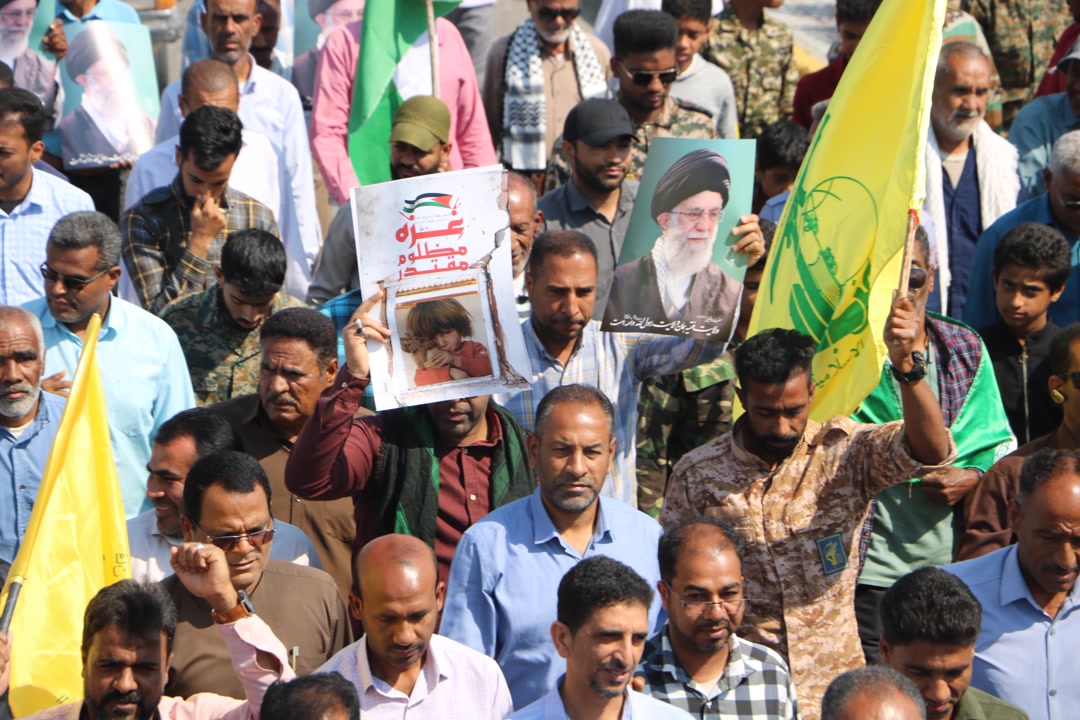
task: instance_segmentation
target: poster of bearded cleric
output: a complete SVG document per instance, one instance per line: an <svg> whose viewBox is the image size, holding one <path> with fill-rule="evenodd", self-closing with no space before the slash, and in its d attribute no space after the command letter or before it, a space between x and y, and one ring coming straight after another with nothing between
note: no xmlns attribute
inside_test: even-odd
<svg viewBox="0 0 1080 720"><path fill-rule="evenodd" d="M143 24L98 21L67 24L69 49L61 64L61 78L65 95L63 116L59 124L62 159L67 170L102 167L136 160L142 153L153 147L159 106L155 68L149 31Z"/></svg>
<svg viewBox="0 0 1080 720"><path fill-rule="evenodd" d="M713 140L678 138L654 138L651 145L627 233L614 275L601 328L611 332L642 332L729 341L737 323L747 257L731 250L737 239L730 233L739 223L739 218L751 212L753 190L755 141L749 140Z"/></svg>

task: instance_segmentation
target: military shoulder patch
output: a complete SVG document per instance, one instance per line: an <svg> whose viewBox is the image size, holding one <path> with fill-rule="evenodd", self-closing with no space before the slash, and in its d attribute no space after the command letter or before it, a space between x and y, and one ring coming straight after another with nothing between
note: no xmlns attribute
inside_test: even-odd
<svg viewBox="0 0 1080 720"><path fill-rule="evenodd" d="M824 575L828 576L845 570L848 566L848 559L845 551L841 534L836 534L821 538L816 541L820 556Z"/></svg>

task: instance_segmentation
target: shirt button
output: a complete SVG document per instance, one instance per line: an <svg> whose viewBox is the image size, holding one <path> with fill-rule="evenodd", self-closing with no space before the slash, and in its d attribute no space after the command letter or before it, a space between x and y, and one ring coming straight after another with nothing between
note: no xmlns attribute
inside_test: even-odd
<svg viewBox="0 0 1080 720"><path fill-rule="evenodd" d="M1050 636L1054 636L1056 631L1055 629L1050 629L1049 634Z"/></svg>
<svg viewBox="0 0 1080 720"><path fill-rule="evenodd" d="M476 499L476 495L474 494L470 494L470 500L475 501Z"/></svg>
<svg viewBox="0 0 1080 720"><path fill-rule="evenodd" d="M1056 689L1052 689L1048 692L1051 697L1055 697L1057 693Z"/></svg>
<svg viewBox="0 0 1080 720"><path fill-rule="evenodd" d="M465 455L469 455L470 453L469 449L468 448L466 448L462 450Z"/></svg>
<svg viewBox="0 0 1080 720"><path fill-rule="evenodd" d="M248 632L244 632L243 631L242 636L244 639L248 639L250 638L250 634Z"/></svg>
<svg viewBox="0 0 1080 720"><path fill-rule="evenodd" d="M343 381L341 385L342 388L348 388L348 383L347 381Z"/></svg>
<svg viewBox="0 0 1080 720"><path fill-rule="evenodd" d="M26 489L25 486L20 486L19 488L20 492L25 492Z"/></svg>

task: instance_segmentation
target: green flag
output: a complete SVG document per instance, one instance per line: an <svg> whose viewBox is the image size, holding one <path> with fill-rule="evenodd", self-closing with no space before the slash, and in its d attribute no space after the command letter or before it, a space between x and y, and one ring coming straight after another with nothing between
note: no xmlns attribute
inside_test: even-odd
<svg viewBox="0 0 1080 720"><path fill-rule="evenodd" d="M390 180L389 159L389 138L393 114L403 101L415 95L431 95L433 89L425 3L420 0L368 0L365 6L360 49L349 123L348 150L350 159L362 186ZM461 0L433 0L435 16L440 17L451 12Z"/></svg>

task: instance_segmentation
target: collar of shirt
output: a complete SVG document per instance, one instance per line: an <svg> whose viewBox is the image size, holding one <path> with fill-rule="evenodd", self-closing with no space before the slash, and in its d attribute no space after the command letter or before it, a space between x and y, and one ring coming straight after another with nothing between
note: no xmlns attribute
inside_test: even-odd
<svg viewBox="0 0 1080 720"><path fill-rule="evenodd" d="M109 309L102 321L98 337L99 342L107 342L116 338L118 334L122 332L127 323L127 313L124 307L125 301L113 295L109 300ZM56 321L45 305L46 312L40 318L43 329L55 328L66 333L73 339L81 344L81 340L64 324Z"/></svg>
<svg viewBox="0 0 1080 720"><path fill-rule="evenodd" d="M556 720L564 718L569 718L562 700L560 692L565 680L566 674L562 674L543 699L544 706L543 717L547 720ZM623 696L624 700L621 720L631 720L633 704L630 700L629 691L624 691Z"/></svg>
<svg viewBox="0 0 1080 720"><path fill-rule="evenodd" d="M7 439L16 447L29 443L41 430L52 422L59 423L60 417L52 418L49 411L49 404L46 400L47 393L42 389L39 396L38 408L34 418L21 435L17 438L5 427L0 426L0 437Z"/></svg>
<svg viewBox="0 0 1080 720"><path fill-rule="evenodd" d="M253 94L257 88L257 83L260 78L262 73L270 74L270 71L258 65L253 56L249 52L248 57L250 65L250 71L247 80L241 83L239 88L241 95L246 95Z"/></svg>
<svg viewBox="0 0 1080 720"><path fill-rule="evenodd" d="M734 34L741 41L746 40L756 34L761 34L766 37L781 36L785 27L779 24L763 11L759 17L759 26L756 31L752 31L742 26L736 14L733 3L728 3L722 12L716 16L713 25L713 33L719 33Z"/></svg>
<svg viewBox="0 0 1080 720"><path fill-rule="evenodd" d="M181 171L178 171L170 187L176 202L184 209L189 212L192 208L194 198L189 198L186 194L181 175ZM219 207L227 214L234 199L232 188L227 186L224 192Z"/></svg>
<svg viewBox="0 0 1080 720"><path fill-rule="evenodd" d="M554 539L558 541L567 552L577 555L577 551L567 545L555 527L542 501L540 487L529 498L529 512L532 519L534 531L534 544L539 545L547 544ZM598 496L596 523L590 546L600 543L611 543L614 539L612 531L608 526L605 516L603 498Z"/></svg>
<svg viewBox="0 0 1080 720"><path fill-rule="evenodd" d="M676 681L700 694L707 699L711 699L736 687L751 673L746 661L747 655L744 645L735 634L731 636L729 647L729 658L719 681L711 693L706 693L698 683L688 676L679 664L670 642L670 621L664 627L660 637L662 651L649 662L649 667L656 671L666 673Z"/></svg>
<svg viewBox="0 0 1080 720"><path fill-rule="evenodd" d="M422 700L435 689L438 683L450 679L451 662L439 662L439 652L436 642L429 642L423 661L422 671L420 676L423 680L417 682L409 696L393 688L389 684L373 675L369 665L366 643L366 634L356 642L357 664L361 694L365 695L372 690L386 697L406 697L413 702Z"/></svg>
<svg viewBox="0 0 1080 720"><path fill-rule="evenodd" d="M767 467L765 461L744 448L742 437L748 423L745 413L735 423L731 432L731 452L740 463L747 464L756 464ZM817 435L822 427L820 423L808 420L806 427L798 443L785 460L778 464L777 469L788 462L793 457L805 455L807 447L815 445L818 441Z"/></svg>
<svg viewBox="0 0 1080 720"><path fill-rule="evenodd" d="M665 99L663 107L657 117L652 121L641 123L635 119L631 118L634 130L639 142L643 142L647 145L648 138L653 134L645 129L657 127L670 130L674 124L674 116L678 106L674 99L669 94ZM621 97L616 93L616 99L622 104Z"/></svg>
<svg viewBox="0 0 1080 720"><path fill-rule="evenodd" d="M488 427L486 439L476 441L466 445L460 445L459 443L453 442L446 444L438 444L435 450L436 454L440 455L455 448L481 447L492 448L502 441L503 437L502 426L499 417L489 405L485 412L485 418ZM489 403L494 401L489 399Z"/></svg>
<svg viewBox="0 0 1080 720"><path fill-rule="evenodd" d="M1061 127L1072 128L1080 127L1080 119L1073 110L1068 98L1068 93L1063 92L1048 96L1049 104L1053 112L1057 117Z"/></svg>
<svg viewBox="0 0 1080 720"><path fill-rule="evenodd" d="M1045 610L1035 601L1027 584L1023 577L1019 563L1018 546L1015 544L1009 547L1002 566L999 595L1000 604L1004 607L1020 600L1026 600L1039 612L1045 614ZM1074 607L1074 592L1070 591L1056 617L1055 621L1063 619Z"/></svg>
<svg viewBox="0 0 1080 720"><path fill-rule="evenodd" d="M29 171L32 173L31 185L27 194L20 203L11 212L7 217L13 217L30 213L39 214L43 211L44 207L42 196L45 191L41 183L37 182L34 176L37 172L32 166Z"/></svg>
<svg viewBox="0 0 1080 720"><path fill-rule="evenodd" d="M1050 206L1049 193L1047 192L1027 202L1034 203L1032 221L1048 225L1060 231L1065 236L1067 241L1072 245L1078 240L1077 236L1071 233L1059 223L1057 221Z"/></svg>
<svg viewBox="0 0 1080 720"><path fill-rule="evenodd" d="M560 362L549 354L537 335L534 329L531 312L530 317L522 323L522 327L527 346L532 347L536 354L557 366ZM598 325L595 321L589 319L567 362L568 365L579 352L585 342L591 341L592 336L596 334Z"/></svg>

